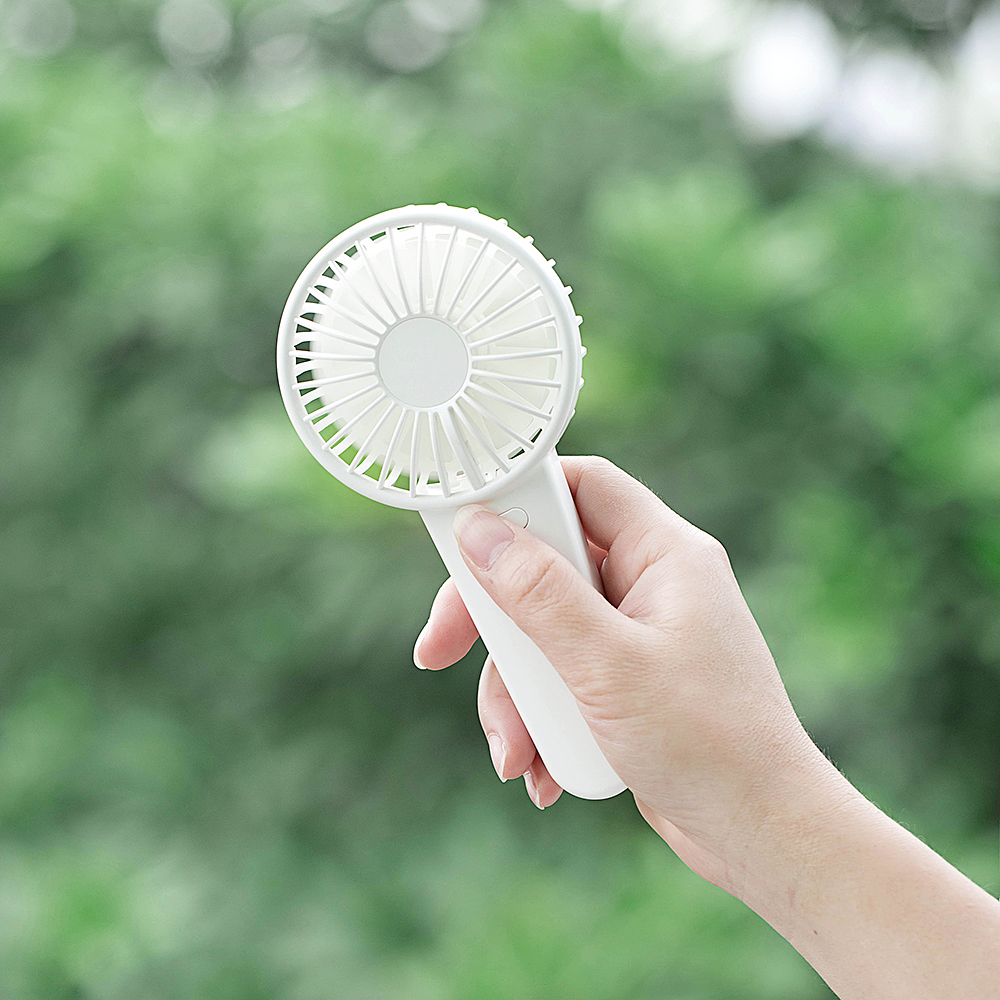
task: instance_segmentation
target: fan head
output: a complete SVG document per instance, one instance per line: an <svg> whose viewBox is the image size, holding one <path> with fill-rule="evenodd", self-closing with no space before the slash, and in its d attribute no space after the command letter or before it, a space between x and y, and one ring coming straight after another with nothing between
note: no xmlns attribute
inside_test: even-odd
<svg viewBox="0 0 1000 1000"><path fill-rule="evenodd" d="M314 257L295 284L281 318L276 362L283 400L295 428L314 456L335 476L356 491L384 503L410 509L433 509L489 499L521 478L558 441L572 414L581 383L582 346L568 290L534 246L507 226L474 210L438 205L396 209L365 220L331 241Z"/></svg>

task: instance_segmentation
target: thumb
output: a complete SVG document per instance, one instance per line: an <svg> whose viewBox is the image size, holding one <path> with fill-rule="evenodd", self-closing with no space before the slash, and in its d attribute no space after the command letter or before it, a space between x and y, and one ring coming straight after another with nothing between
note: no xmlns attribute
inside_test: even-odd
<svg viewBox="0 0 1000 1000"><path fill-rule="evenodd" d="M615 609L560 553L528 531L511 524L479 504L460 508L453 523L460 550L469 568L493 600L542 651L578 697L608 680L595 675L598 665L606 662L613 646L621 652L622 631L634 623Z"/></svg>

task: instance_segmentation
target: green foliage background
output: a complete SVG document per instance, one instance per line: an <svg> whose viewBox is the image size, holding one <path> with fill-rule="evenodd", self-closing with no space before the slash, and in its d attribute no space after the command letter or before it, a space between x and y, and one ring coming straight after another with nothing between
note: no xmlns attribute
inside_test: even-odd
<svg viewBox="0 0 1000 1000"><path fill-rule="evenodd" d="M484 24L431 69L404 78L385 73L363 54L364 3L313 23L325 53L318 90L303 103L246 77L240 41L206 86L165 74L146 1L78 2L74 45L49 60L0 54L0 684L0 992L17 1000L251 998L818 998L832 995L790 948L747 909L689 873L642 823L627 797L534 810L519 783L496 782L474 712L480 650L443 676L414 671L410 647L444 573L416 517L356 498L313 462L287 423L273 378L273 338L291 282L319 245L360 218L400 203L445 201L506 218L555 259L584 319L587 382L562 451L606 454L724 542L807 728L856 785L995 894L1000 560L1000 216L996 199L944 182L899 184L843 162L808 140L763 148L741 138L711 70L659 65L623 47L607 23L550 0L491 4Z"/></svg>

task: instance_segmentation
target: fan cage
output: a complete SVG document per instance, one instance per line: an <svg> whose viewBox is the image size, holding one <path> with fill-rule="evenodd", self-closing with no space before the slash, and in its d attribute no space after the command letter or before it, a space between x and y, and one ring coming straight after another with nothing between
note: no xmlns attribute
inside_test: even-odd
<svg viewBox="0 0 1000 1000"><path fill-rule="evenodd" d="M278 361L284 398L300 436L329 470L354 488L386 503L409 507L431 507L482 498L521 473L556 442L572 412L580 382L581 346L567 290L531 243L497 221L468 210L429 206L383 214L345 233L322 250L300 277L283 315ZM385 383L379 354L388 334L407 321L428 316L455 331L467 351L467 371L459 389L447 399L423 406L397 397Z"/></svg>

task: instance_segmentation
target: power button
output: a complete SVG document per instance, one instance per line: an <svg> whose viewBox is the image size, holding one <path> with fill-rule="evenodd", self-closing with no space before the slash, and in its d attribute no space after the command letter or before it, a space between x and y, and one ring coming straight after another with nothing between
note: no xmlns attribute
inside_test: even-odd
<svg viewBox="0 0 1000 1000"><path fill-rule="evenodd" d="M499 513L499 516L504 518L519 527L526 528L528 524L528 514L523 508L517 507L513 507Z"/></svg>

